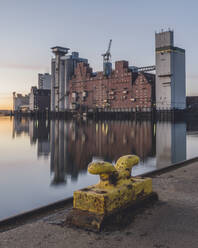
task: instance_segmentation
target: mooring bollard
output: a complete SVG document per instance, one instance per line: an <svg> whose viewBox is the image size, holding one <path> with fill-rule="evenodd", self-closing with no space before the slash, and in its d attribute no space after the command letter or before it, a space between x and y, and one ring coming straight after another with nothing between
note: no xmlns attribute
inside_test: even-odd
<svg viewBox="0 0 198 248"><path fill-rule="evenodd" d="M73 207L67 218L67 223L81 228L93 230L98 230L98 231L119 214L137 203L143 202L153 196L152 187L152 178L131 177L131 171L133 166L139 163L139 158L134 155L127 155L118 159L115 166L107 162L93 162L88 165L88 173L99 175L100 179L99 183L74 192Z"/></svg>

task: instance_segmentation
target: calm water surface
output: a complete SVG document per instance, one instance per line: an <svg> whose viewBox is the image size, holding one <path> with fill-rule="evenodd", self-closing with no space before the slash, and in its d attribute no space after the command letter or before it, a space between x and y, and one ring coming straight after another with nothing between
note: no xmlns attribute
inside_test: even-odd
<svg viewBox="0 0 198 248"><path fill-rule="evenodd" d="M94 160L103 159L113 163L121 156L127 154L137 154L141 159L140 164L133 169L132 174L136 175L172 164L198 155L197 144L198 146L198 122L190 123L180 123L162 122L154 123L147 121L140 122L130 121L101 121L97 122L91 121L42 121L26 119L17 119L6 117L0 117L0 195L1 199L0 220L22 212L26 211L72 196L74 190L78 189L97 182L99 177L87 174L87 167L88 163Z"/></svg>

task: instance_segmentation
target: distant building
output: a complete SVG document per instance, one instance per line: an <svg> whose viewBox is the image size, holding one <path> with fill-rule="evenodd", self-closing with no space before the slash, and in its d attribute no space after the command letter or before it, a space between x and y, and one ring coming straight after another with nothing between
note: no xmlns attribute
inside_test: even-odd
<svg viewBox="0 0 198 248"><path fill-rule="evenodd" d="M161 110L166 109L186 109L186 83L185 60L185 50L174 46L174 42L173 31L167 31L165 32L156 33L155 37L156 55L156 108Z"/></svg>
<svg viewBox="0 0 198 248"><path fill-rule="evenodd" d="M51 85L51 111L56 112L64 111L68 109L100 109L116 111L150 111L153 107L159 110L186 109L186 83L185 60L185 50L174 46L173 31L162 32L155 34L156 56L156 65L152 66L141 67L129 66L127 61L115 61L115 69L112 69L112 64L109 58L111 56L110 51L111 39L107 52L103 55L103 71L98 72L94 72L88 63L88 59L79 58L79 54L74 51L71 55L67 55L69 48L59 47L52 47L52 52L56 55L51 61L51 72L52 76ZM156 75L148 72L156 69Z"/></svg>
<svg viewBox="0 0 198 248"><path fill-rule="evenodd" d="M28 110L29 108L29 95L16 94L16 92L13 92L13 111L19 111Z"/></svg>
<svg viewBox="0 0 198 248"><path fill-rule="evenodd" d="M78 53L73 51L71 55L66 55L69 49L61 47L53 47L52 50L56 57L52 59L51 70L52 77L51 94L51 111L64 111L68 109L89 108L93 109L98 108L118 109L151 110L153 103L155 100L155 75L150 73L134 71L134 68L129 67L127 61L117 61L115 65L115 70L111 69L109 75L105 75L104 71L94 73L89 66L87 59L80 58Z"/></svg>
<svg viewBox="0 0 198 248"><path fill-rule="evenodd" d="M30 95L29 108L31 111L35 111L36 110L41 111L50 110L50 103L51 91L46 89L37 89L37 87L32 87L31 90Z"/></svg>
<svg viewBox="0 0 198 248"><path fill-rule="evenodd" d="M52 59L51 64L51 73L52 77L51 92L51 111L55 112L63 111L69 108L68 98L69 92L68 93L69 87L68 83L74 72L74 70L78 62L87 62L87 59L80 58L78 53L73 51L71 55L66 55L68 52L69 48L59 47L57 46L52 48L52 52L55 54L55 58Z"/></svg>
<svg viewBox="0 0 198 248"><path fill-rule="evenodd" d="M29 100L29 108L32 112L34 110L35 106L35 92L37 91L37 87L35 86L33 87L31 87L30 95Z"/></svg>
<svg viewBox="0 0 198 248"><path fill-rule="evenodd" d="M82 62L77 64L77 66L74 71L74 74L72 78L69 82L69 97L70 107L75 109L80 108L90 108L94 109L98 108L103 109L113 109L118 111L123 110L139 110L150 111L155 101L155 75L150 73L142 72L134 72L128 65L128 61L115 61L115 70L112 70L111 74L107 76L102 72L93 73L88 63Z"/></svg>
<svg viewBox="0 0 198 248"><path fill-rule="evenodd" d="M10 114L10 110L0 110L0 115L6 116Z"/></svg>
<svg viewBox="0 0 198 248"><path fill-rule="evenodd" d="M45 89L50 90L51 88L51 75L49 73L45 73L43 74L39 73L38 76L38 89Z"/></svg>
<svg viewBox="0 0 198 248"><path fill-rule="evenodd" d="M198 109L198 96L187 96L186 98L186 102L187 108L192 109Z"/></svg>

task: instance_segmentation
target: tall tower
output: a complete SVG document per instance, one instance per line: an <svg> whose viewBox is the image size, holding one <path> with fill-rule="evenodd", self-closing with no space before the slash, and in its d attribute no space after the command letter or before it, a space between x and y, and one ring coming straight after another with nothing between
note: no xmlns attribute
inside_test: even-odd
<svg viewBox="0 0 198 248"><path fill-rule="evenodd" d="M69 48L66 48L57 46L51 48L53 53L55 54L55 59L52 59L52 73L51 92L51 111L63 111L64 109L64 103L65 87L65 83L64 74L62 68L63 66L64 68L64 62L61 61L61 57L68 53Z"/></svg>
<svg viewBox="0 0 198 248"><path fill-rule="evenodd" d="M51 63L51 111L54 112L64 111L70 108L69 99L69 81L73 75L74 73L75 68L78 62L83 62L88 63L88 59L80 58L78 52L71 52L73 53L69 55L67 54L69 49L70 48L58 47L53 47L51 51L55 54L55 58L52 58Z"/></svg>
<svg viewBox="0 0 198 248"><path fill-rule="evenodd" d="M174 35L173 31L166 31L164 32L156 33L155 36L156 58L156 109L160 110L171 109L186 109L186 83L185 60L185 50L174 46Z"/></svg>

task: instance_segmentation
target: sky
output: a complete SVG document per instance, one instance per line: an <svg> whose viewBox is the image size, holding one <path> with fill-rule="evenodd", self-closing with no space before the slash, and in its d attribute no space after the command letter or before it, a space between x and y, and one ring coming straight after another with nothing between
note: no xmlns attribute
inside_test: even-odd
<svg viewBox="0 0 198 248"><path fill-rule="evenodd" d="M198 41L198 28L197 30L198 18L197 12L198 6L198 1L194 0L149 0L49 0L0 0L0 94L0 109L8 109L12 108L12 92L16 92L25 94L30 92L30 88L37 85L38 77L38 73L50 72L50 62L52 55L50 48L54 46L61 46L68 47L73 51L78 51L81 57L87 58L94 71L102 70L102 58L101 54L105 52L108 45L109 39L112 39L112 62L119 60L128 60L131 65L140 66L155 65L155 33L170 28L174 30L174 35L175 45L186 49L186 55L187 95L198 95L197 47Z"/></svg>

